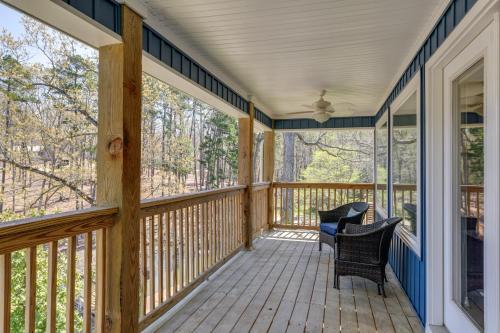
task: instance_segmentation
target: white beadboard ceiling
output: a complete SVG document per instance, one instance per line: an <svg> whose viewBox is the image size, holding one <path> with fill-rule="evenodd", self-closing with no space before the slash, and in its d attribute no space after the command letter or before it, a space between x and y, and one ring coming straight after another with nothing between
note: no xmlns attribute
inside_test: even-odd
<svg viewBox="0 0 500 333"><path fill-rule="evenodd" d="M150 19L160 26L154 28L174 34L165 36L173 42L178 41L195 51L195 60L208 62L224 72L222 77L228 77L249 94L255 96L261 107L272 116L278 118L292 118L288 113L306 110L300 106L317 100L322 89L327 89L326 99L335 103L353 103L353 110L339 110L334 116L355 116L374 115L402 67L408 64L416 49L446 5L447 0L237 0L142 0Z"/></svg>

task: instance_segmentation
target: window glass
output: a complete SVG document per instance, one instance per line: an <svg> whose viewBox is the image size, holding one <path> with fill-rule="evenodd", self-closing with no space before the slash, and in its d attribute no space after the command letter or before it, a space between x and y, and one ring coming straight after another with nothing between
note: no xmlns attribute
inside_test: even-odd
<svg viewBox="0 0 500 333"><path fill-rule="evenodd" d="M455 148L454 168L457 175L454 184L456 196L455 206L454 233L454 269L455 275L454 282L455 300L464 310L480 327L484 327L484 186L484 64L482 60L469 69L453 82L453 112L455 128L454 144Z"/></svg>
<svg viewBox="0 0 500 333"><path fill-rule="evenodd" d="M392 120L392 138L391 142L392 146L392 215L402 217L403 219L401 226L413 236L417 236L417 217L418 213L417 200L418 196L417 187L418 141L417 112L417 106L416 93L415 91L406 102L393 113Z"/></svg>

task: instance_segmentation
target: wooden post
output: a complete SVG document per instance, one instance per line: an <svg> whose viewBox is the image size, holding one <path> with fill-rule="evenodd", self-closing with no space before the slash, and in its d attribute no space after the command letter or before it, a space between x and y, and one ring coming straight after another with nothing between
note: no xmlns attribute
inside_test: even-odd
<svg viewBox="0 0 500 333"><path fill-rule="evenodd" d="M106 253L107 262L97 262L98 274L106 274L104 279L98 278L97 293L97 314L96 331L138 333L139 296L139 232L140 192L141 132L142 41L142 17L123 4L122 9L122 44L104 46L99 49L99 105L98 128L97 169L97 201L99 205L115 205L120 208L115 225L110 230L98 233L98 242L97 258L103 258L100 253ZM104 305L105 311L105 319L101 310Z"/></svg>
<svg viewBox="0 0 500 333"><path fill-rule="evenodd" d="M267 221L269 230L273 224L274 209L273 190L273 185L275 158L275 153L274 149L275 145L275 137L274 130L264 132L263 163L263 180L270 183L267 196L268 204Z"/></svg>
<svg viewBox="0 0 500 333"><path fill-rule="evenodd" d="M252 196L253 198L253 149L254 115L254 107L253 102L249 102L249 118L239 118L239 129L238 176L239 185L246 185L246 187L243 203L243 215L245 227L245 245L247 249L252 249L253 235Z"/></svg>

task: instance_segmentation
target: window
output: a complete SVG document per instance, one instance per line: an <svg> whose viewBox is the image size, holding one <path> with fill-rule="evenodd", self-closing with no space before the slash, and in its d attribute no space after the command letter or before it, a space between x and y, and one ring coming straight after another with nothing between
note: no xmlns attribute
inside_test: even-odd
<svg viewBox="0 0 500 333"><path fill-rule="evenodd" d="M419 81L418 73L391 106L391 186L391 215L401 217L403 220L399 226L397 231L401 238L419 255L420 253L419 228L420 213L419 210L419 197L420 193L419 178L420 148L419 135L419 93L418 89Z"/></svg>
<svg viewBox="0 0 500 333"><path fill-rule="evenodd" d="M375 133L375 142L376 140L375 149L375 165L376 199L376 212L379 218L386 218L388 215L388 119L386 114L377 122Z"/></svg>

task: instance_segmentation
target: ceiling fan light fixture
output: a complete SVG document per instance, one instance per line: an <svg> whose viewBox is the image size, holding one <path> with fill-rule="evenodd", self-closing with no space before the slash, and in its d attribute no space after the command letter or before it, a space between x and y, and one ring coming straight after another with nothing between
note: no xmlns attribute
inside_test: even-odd
<svg viewBox="0 0 500 333"><path fill-rule="evenodd" d="M321 123L323 123L329 120L330 119L330 115L327 113L317 113L313 115L312 114L312 118L318 122Z"/></svg>

